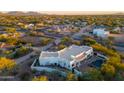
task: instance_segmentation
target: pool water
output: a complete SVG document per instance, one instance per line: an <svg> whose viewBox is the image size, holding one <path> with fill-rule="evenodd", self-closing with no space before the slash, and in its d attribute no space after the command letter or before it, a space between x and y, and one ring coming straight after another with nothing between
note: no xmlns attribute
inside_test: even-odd
<svg viewBox="0 0 124 93"><path fill-rule="evenodd" d="M90 66L98 68L102 67L101 66L104 62L104 60L102 59L98 59L96 60L90 64Z"/></svg>

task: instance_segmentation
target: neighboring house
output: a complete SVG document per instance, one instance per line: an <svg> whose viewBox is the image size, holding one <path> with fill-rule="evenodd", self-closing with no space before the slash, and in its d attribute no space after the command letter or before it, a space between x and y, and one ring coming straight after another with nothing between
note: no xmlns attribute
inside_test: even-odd
<svg viewBox="0 0 124 93"><path fill-rule="evenodd" d="M104 38L108 37L109 33L109 31L105 31L105 28L97 28L93 29L93 34L99 37Z"/></svg>
<svg viewBox="0 0 124 93"><path fill-rule="evenodd" d="M32 29L34 26L34 24L29 24L24 26L26 27L24 28Z"/></svg>
<svg viewBox="0 0 124 93"><path fill-rule="evenodd" d="M117 27L112 30L112 31L120 33L122 29L119 27Z"/></svg>
<svg viewBox="0 0 124 93"><path fill-rule="evenodd" d="M76 40L82 40L82 36L83 38L82 34L79 33L72 36L72 38Z"/></svg>
<svg viewBox="0 0 124 93"><path fill-rule="evenodd" d="M49 29L57 32L58 32L58 34L66 35L70 35L71 33L72 31L73 33L72 26L70 25L55 25L53 26Z"/></svg>
<svg viewBox="0 0 124 93"><path fill-rule="evenodd" d="M88 46L81 46L73 45L67 48L65 48L59 51L55 52L42 51L39 58L38 59L38 60L40 67L37 68L40 69L44 68L45 65L46 67L51 65L54 66L58 66L63 67L72 71L75 69L73 68L80 66L80 62L81 62L86 59L93 55L93 48ZM32 65L31 68L33 69L37 69L33 64L35 64L35 61Z"/></svg>
<svg viewBox="0 0 124 93"><path fill-rule="evenodd" d="M87 25L87 21L85 21L81 22L82 25L85 26Z"/></svg>
<svg viewBox="0 0 124 93"><path fill-rule="evenodd" d="M123 26L121 30L124 32L124 28Z"/></svg>

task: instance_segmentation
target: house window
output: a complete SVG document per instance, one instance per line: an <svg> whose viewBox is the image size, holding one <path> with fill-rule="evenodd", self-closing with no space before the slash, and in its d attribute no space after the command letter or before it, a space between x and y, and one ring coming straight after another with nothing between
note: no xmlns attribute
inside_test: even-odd
<svg viewBox="0 0 124 93"><path fill-rule="evenodd" d="M64 66L66 66L66 63L64 63Z"/></svg>
<svg viewBox="0 0 124 93"><path fill-rule="evenodd" d="M53 64L56 66L57 64L58 63Z"/></svg>
<svg viewBox="0 0 124 93"><path fill-rule="evenodd" d="M74 67L74 64L72 64L72 67Z"/></svg>
<svg viewBox="0 0 124 93"><path fill-rule="evenodd" d="M94 52L94 55L97 56L97 53Z"/></svg>
<svg viewBox="0 0 124 93"><path fill-rule="evenodd" d="M90 54L86 56L88 57L86 58L90 58Z"/></svg>

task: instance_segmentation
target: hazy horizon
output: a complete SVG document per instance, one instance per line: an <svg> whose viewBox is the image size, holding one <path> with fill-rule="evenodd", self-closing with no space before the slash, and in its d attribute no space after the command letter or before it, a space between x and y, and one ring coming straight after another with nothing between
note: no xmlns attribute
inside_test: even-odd
<svg viewBox="0 0 124 93"><path fill-rule="evenodd" d="M23 13L32 12L36 12L45 14L49 14L52 15L50 14L63 15L79 15L84 14L82 15L92 14L90 15L99 14L97 15L102 14L113 14L120 13L124 13L124 11L0 11L4 13L11 12L25 12Z"/></svg>
<svg viewBox="0 0 124 93"><path fill-rule="evenodd" d="M124 13L124 11L40 11L40 13L53 14L109 14L120 13Z"/></svg>

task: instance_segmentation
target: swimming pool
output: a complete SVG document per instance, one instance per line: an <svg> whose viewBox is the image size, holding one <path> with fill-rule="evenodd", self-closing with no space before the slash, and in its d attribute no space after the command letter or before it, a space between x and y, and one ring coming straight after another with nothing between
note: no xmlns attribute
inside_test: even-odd
<svg viewBox="0 0 124 93"><path fill-rule="evenodd" d="M103 63L104 63L104 59L98 58L100 59L97 59L90 64L89 66L97 68L100 68Z"/></svg>

